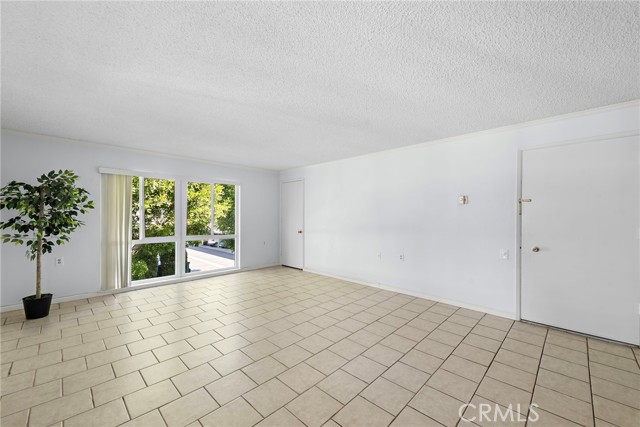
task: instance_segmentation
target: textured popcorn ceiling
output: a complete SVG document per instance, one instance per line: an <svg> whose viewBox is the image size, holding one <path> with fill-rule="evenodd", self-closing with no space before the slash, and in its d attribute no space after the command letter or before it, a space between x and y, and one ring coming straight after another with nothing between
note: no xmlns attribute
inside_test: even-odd
<svg viewBox="0 0 640 427"><path fill-rule="evenodd" d="M243 165L279 169L323 162L640 98L639 69L639 2L445 3L426 2L314 3L161 3L152 2L2 3L2 127L6 128Z"/></svg>

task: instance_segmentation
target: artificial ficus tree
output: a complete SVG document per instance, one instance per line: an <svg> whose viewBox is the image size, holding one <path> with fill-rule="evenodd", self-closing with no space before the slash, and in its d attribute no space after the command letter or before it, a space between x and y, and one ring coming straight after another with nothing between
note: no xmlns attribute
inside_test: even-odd
<svg viewBox="0 0 640 427"><path fill-rule="evenodd" d="M27 257L32 260L36 259L36 289L35 298L40 299L42 294L41 283L41 258L44 253L51 253L55 245L61 245L69 241L69 235L84 223L77 218L95 207L89 198L89 194L86 190L76 186L77 177L72 170L59 170L44 174L37 178L38 185L33 185L23 182L11 181L0 190L0 209L8 209L13 215L10 219L0 221L0 230L8 229L13 232L2 235L3 243L11 243L27 246Z"/></svg>

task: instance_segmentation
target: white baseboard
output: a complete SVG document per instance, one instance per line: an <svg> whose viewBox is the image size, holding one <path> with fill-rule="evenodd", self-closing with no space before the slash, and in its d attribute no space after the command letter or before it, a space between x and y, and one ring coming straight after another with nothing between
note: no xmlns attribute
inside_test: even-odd
<svg viewBox="0 0 640 427"><path fill-rule="evenodd" d="M489 308L465 303L458 301L439 297L431 295L394 287L383 285L379 283L373 283L336 275L316 270L304 268L304 271L311 273L333 278L380 289L408 295L443 303L459 307L507 318L514 320L519 320L515 313L511 313L494 310Z"/></svg>
<svg viewBox="0 0 640 427"><path fill-rule="evenodd" d="M144 289L192 281L238 273L272 267L278 266L281 264L267 264L258 266L242 268L204 274L196 276L176 278L171 279L157 283L146 284L111 290L102 290L97 292L77 294L67 296L57 297L52 299L52 304L97 297L120 293L129 292ZM24 309L22 304L0 306L0 313Z"/></svg>

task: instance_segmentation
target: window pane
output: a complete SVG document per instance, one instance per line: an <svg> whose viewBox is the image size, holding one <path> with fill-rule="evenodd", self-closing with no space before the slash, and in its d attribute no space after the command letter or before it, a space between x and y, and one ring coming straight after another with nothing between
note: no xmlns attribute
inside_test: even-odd
<svg viewBox="0 0 640 427"><path fill-rule="evenodd" d="M174 206L175 208L175 183L173 180L153 178L144 178L144 205L145 237L161 237L174 235L175 219Z"/></svg>
<svg viewBox="0 0 640 427"><path fill-rule="evenodd" d="M176 274L175 267L175 243L169 242L167 243L139 244L133 245L132 250L132 262L131 269L133 281L173 275Z"/></svg>
<svg viewBox="0 0 640 427"><path fill-rule="evenodd" d="M224 235L235 234L235 194L236 186L227 184L215 184L214 217L215 217L214 234L222 234Z"/></svg>
<svg viewBox="0 0 640 427"><path fill-rule="evenodd" d="M212 239L204 242L200 241L189 241L186 245L186 260L185 272L187 273L211 271L235 266L235 239L226 239L222 240Z"/></svg>
<svg viewBox="0 0 640 427"><path fill-rule="evenodd" d="M140 189L139 184L139 177L133 175L132 180L132 240L138 240L140 237L140 219L141 211L140 213L139 192Z"/></svg>
<svg viewBox="0 0 640 427"><path fill-rule="evenodd" d="M208 235L212 234L211 230L212 216L212 184L188 182L187 187L187 235Z"/></svg>

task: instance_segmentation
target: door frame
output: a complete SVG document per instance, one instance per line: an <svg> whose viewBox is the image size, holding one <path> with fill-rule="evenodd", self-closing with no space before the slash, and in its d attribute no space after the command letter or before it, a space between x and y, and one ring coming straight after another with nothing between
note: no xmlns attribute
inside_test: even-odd
<svg viewBox="0 0 640 427"><path fill-rule="evenodd" d="M279 206L280 210L279 215L279 262L282 267L282 240L283 242L282 233L282 219L283 205L282 188L285 183L302 182L302 227L303 231L302 236L302 271L305 271L305 261L306 229L305 223L306 219L306 199L305 195L306 191L305 180L304 178L293 178L284 180L280 181L279 191L280 201Z"/></svg>
<svg viewBox="0 0 640 427"><path fill-rule="evenodd" d="M515 245L516 251L515 255L516 279L516 320L522 320L521 315L522 298L521 293L522 265L521 261L522 229L522 217L519 213L518 205L519 201L522 197L522 182L523 160L523 153L527 151L550 148L568 145L593 142L607 140L612 140L636 136L640 136L640 132L636 131L630 131L628 132L620 132L582 138L538 143L530 143L524 144L518 148L517 152L516 193L515 207L516 227Z"/></svg>

